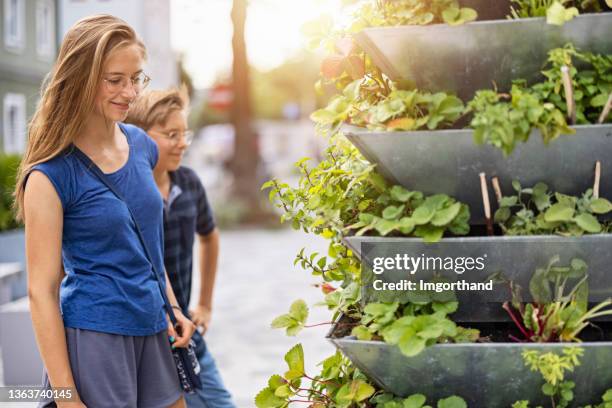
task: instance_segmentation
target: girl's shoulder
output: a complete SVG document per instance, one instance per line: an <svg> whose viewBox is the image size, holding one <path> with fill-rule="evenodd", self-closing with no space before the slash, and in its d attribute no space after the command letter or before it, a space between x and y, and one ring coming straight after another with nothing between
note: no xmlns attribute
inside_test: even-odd
<svg viewBox="0 0 612 408"><path fill-rule="evenodd" d="M119 126L128 137L132 146L135 147L136 152L145 154L153 169L158 159L158 148L155 142L143 129L131 124L119 123Z"/></svg>
<svg viewBox="0 0 612 408"><path fill-rule="evenodd" d="M75 195L76 177L75 162L75 157L71 153L71 149L69 148L52 158L43 162L34 165L29 172L28 177L35 171L41 172L50 180L58 194L64 208L65 209L69 206Z"/></svg>

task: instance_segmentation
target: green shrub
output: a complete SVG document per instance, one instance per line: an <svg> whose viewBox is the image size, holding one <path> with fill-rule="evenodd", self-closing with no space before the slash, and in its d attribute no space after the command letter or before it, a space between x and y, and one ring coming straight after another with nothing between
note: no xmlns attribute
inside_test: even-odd
<svg viewBox="0 0 612 408"><path fill-rule="evenodd" d="M17 228L19 224L15 219L14 214L12 209L13 199L12 195L15 187L17 170L20 163L21 157L18 155L10 155L0 154L0 232Z"/></svg>

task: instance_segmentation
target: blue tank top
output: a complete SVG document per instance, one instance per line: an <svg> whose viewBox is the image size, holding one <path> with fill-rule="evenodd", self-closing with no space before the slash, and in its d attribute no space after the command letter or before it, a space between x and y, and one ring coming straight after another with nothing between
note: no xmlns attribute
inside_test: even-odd
<svg viewBox="0 0 612 408"><path fill-rule="evenodd" d="M62 204L64 215L63 222L62 255L66 275L61 283L60 294L61 310L65 326L123 335L141 336L154 334L166 328L167 323L159 286L152 274L152 266L145 254L126 206L69 150L46 162L37 165L32 169L43 172L54 185ZM151 255L158 271L164 271L163 256L163 201L154 180L152 170L158 159L157 145L141 129L131 125L119 124L129 143L129 156L126 164L118 170L107 175L127 201L139 223ZM165 290L165 280L162 275L161 279Z"/></svg>

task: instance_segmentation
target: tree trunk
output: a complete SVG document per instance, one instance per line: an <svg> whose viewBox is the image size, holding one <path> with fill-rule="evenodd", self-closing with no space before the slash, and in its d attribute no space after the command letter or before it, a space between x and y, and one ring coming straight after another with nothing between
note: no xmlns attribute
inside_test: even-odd
<svg viewBox="0 0 612 408"><path fill-rule="evenodd" d="M234 178L232 195L247 207L250 217L258 218L262 213L260 197L260 181L258 177L259 151L256 134L251 124L252 114L250 99L249 67L247 57L245 38L245 26L247 7L247 0L233 0L231 15L233 26L233 36L232 40L233 58L232 73L233 99L231 111L231 120L235 131L234 148L234 154L229 166Z"/></svg>

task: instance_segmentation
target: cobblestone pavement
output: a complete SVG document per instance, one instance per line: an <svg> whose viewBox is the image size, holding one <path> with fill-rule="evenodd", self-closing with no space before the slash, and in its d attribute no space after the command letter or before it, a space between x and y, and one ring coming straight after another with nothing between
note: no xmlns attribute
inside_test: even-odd
<svg viewBox="0 0 612 408"><path fill-rule="evenodd" d="M320 361L334 352L334 348L324 337L329 329L327 325L305 329L295 337L287 337L283 330L270 329L270 323L274 317L287 311L291 302L299 298L304 299L310 307L309 323L329 322L330 314L325 307L312 306L323 299L318 288L311 287L317 280L298 266L293 266L294 255L304 246L307 252L326 253L326 242L316 237L291 230L248 230L244 231L223 231L221 235L221 255L214 301L213 321L206 337L209 348L216 360L226 385L239 408L254 408L253 398L260 389L264 387L270 375L287 371L283 357L285 352L298 342L304 345L307 372L313 372ZM192 299L197 300L196 291L199 286L199 278L194 283Z"/></svg>

